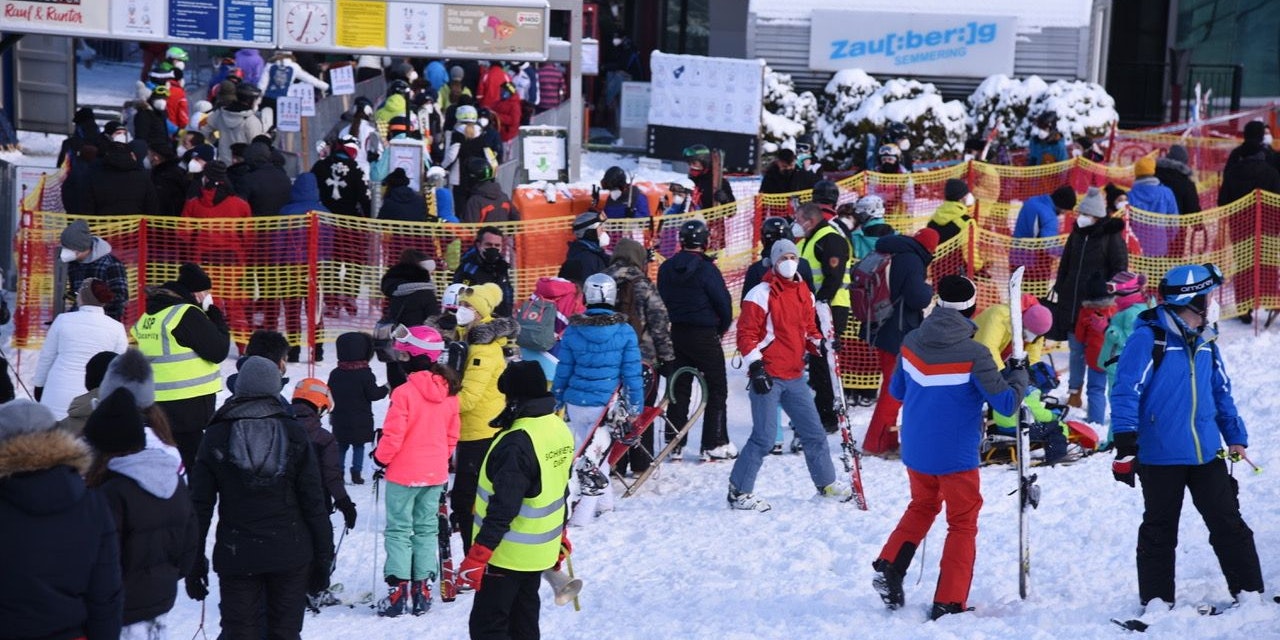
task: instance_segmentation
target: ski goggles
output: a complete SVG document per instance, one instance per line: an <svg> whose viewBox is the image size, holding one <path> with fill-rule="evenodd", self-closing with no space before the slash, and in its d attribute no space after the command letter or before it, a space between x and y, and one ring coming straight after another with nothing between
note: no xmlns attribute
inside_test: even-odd
<svg viewBox="0 0 1280 640"><path fill-rule="evenodd" d="M428 352L439 352L444 350L446 344L442 341L435 341L425 340L413 335L405 325L399 324L392 330L391 337L394 341L408 345L411 345Z"/></svg>

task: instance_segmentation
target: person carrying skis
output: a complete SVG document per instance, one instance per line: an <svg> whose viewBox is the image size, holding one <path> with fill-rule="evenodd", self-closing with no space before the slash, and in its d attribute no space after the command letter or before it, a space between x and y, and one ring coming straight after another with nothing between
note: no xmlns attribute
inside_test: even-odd
<svg viewBox="0 0 1280 640"><path fill-rule="evenodd" d="M1237 482L1231 477L1224 459L1212 453L1223 440L1227 446L1226 455L1235 460L1246 457L1249 435L1233 401L1230 381L1216 343L1217 302L1209 297L1223 282L1220 270L1212 264L1174 266L1158 284L1163 303L1138 315L1135 328L1120 355L1112 397L1112 420L1116 457L1112 468L1115 479L1132 487L1140 477L1145 509L1137 540L1136 560L1140 601L1145 607L1157 599L1170 608L1175 601L1175 567L1178 529L1184 494L1189 490L1208 531L1231 595L1239 603L1244 593L1262 594L1264 585L1253 533L1240 514Z"/></svg>
<svg viewBox="0 0 1280 640"><path fill-rule="evenodd" d="M614 311L618 289L616 282L607 275L600 273L588 277L582 286L586 311L571 318L561 338L556 373L551 389L557 402L566 407L576 452L582 452L581 458L590 459L601 441L607 450L608 428L592 431L614 407L611 403L615 389L619 389L616 402L625 402L632 415L638 415L643 406L645 397L638 337L624 314ZM609 467L603 462L597 469L605 480L600 492L579 485L574 492L580 500L573 510L572 525L579 526L587 524L600 512L612 510L613 496L608 484ZM579 469L579 477L588 469Z"/></svg>
<svg viewBox="0 0 1280 640"><path fill-rule="evenodd" d="M449 462L457 443L460 429L459 394L462 384L456 372L438 361L445 348L444 340L436 330L425 326L398 329L394 338L394 348L410 355L404 366L408 374L406 382L393 390L381 437L372 457L376 466L375 479L386 478L385 577L389 590L376 606L379 617L396 617L410 610L415 615L422 615L431 608L432 587L438 564L438 510L441 494L448 482Z"/></svg>
<svg viewBox="0 0 1280 640"><path fill-rule="evenodd" d="M747 365L753 429L730 473L727 501L730 509L769 511L769 503L753 495L754 484L763 460L774 446L778 425L778 406L787 413L802 444L808 471L820 496L847 499L851 494L850 485L837 481L823 427L804 378L804 357L817 355L822 337L816 326L813 295L798 275L799 251L791 240L781 239L773 244L770 257L773 267L744 299L737 334L737 347Z"/></svg>
<svg viewBox="0 0 1280 640"><path fill-rule="evenodd" d="M966 611L975 560L978 517L982 504L979 471L984 402L999 413L1011 414L1024 396L1029 381L1025 362L1010 362L1003 378L986 347L973 339L976 327L971 320L976 300L976 286L964 276L950 275L939 281L937 306L916 330L906 335L887 392L902 404L901 450L910 485L911 502L873 564L873 586L890 611L900 608L906 603L901 583L916 551L945 503L948 528L930 618Z"/></svg>
<svg viewBox="0 0 1280 640"><path fill-rule="evenodd" d="M493 422L500 429L481 466L480 495L475 505L474 543L458 571L459 584L474 588L476 593L469 621L470 638L539 638L539 590L542 570L557 568L572 549L564 530L567 509L565 505L573 453L573 437L562 419L555 414L556 399L547 391L547 381L536 362L514 362L499 378L498 389L508 399L505 409Z"/></svg>

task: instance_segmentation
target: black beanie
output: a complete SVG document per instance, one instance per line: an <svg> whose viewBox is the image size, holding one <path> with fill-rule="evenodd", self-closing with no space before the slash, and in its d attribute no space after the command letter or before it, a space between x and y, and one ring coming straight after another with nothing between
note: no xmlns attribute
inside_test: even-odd
<svg viewBox="0 0 1280 640"><path fill-rule="evenodd" d="M518 401L548 396L547 380L542 368L538 363L531 361L512 362L501 375L498 381L498 390L506 396L509 401Z"/></svg>
<svg viewBox="0 0 1280 640"><path fill-rule="evenodd" d="M1077 197L1076 193L1070 186L1064 185L1055 190L1051 196L1051 200L1056 208L1062 210L1072 210L1076 207Z"/></svg>
<svg viewBox="0 0 1280 640"><path fill-rule="evenodd" d="M410 181L404 169L402 168L397 168L384 178L384 185L391 188L406 186L410 186Z"/></svg>
<svg viewBox="0 0 1280 640"><path fill-rule="evenodd" d="M1254 120L1247 123L1243 130L1243 137L1245 141L1260 142L1263 140L1266 130L1266 124L1259 120Z"/></svg>
<svg viewBox="0 0 1280 640"><path fill-rule="evenodd" d="M96 354L87 362L85 369L85 388L91 390L99 388L107 372L109 364L118 355L114 352L108 351L104 351Z"/></svg>
<svg viewBox="0 0 1280 640"><path fill-rule="evenodd" d="M944 198L948 201L961 201L970 191L965 181L960 179L953 178L946 181L944 188Z"/></svg>
<svg viewBox="0 0 1280 640"><path fill-rule="evenodd" d="M191 292L207 291L212 289L212 283L209 277L199 265L192 263L183 263L180 267L177 282Z"/></svg>
<svg viewBox="0 0 1280 640"><path fill-rule="evenodd" d="M140 413L136 407L134 397L127 389L119 388L101 400L86 421L83 433L84 438L93 449L102 454L123 454L137 452L145 448L146 440L144 424Z"/></svg>
<svg viewBox="0 0 1280 640"><path fill-rule="evenodd" d="M976 304L976 287L972 281L962 275L948 275L940 280L937 287L940 307L956 310L970 315Z"/></svg>

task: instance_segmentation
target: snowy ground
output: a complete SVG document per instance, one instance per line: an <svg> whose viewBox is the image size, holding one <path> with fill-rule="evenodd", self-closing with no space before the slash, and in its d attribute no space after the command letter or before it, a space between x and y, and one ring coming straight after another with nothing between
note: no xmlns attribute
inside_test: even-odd
<svg viewBox="0 0 1280 640"><path fill-rule="evenodd" d="M1042 506L1032 514L1032 596L1025 603L1017 598L1017 546L1016 475L1006 467L985 467L981 471L985 504L980 520L977 566L970 601L976 612L926 624L946 527L940 521L919 554L906 583L907 608L887 613L870 586L872 561L907 504L906 476L899 462L868 458L863 461L869 512L816 499L801 456L768 457L760 475L756 491L774 505L768 513L729 511L724 502L730 464L671 463L635 497L624 500L590 527L571 530L576 573L585 580L581 612L554 605L543 587L542 629L547 638L741 638L852 637L858 629L874 629L878 636L908 638L1109 638L1125 634L1107 620L1139 614L1133 552L1141 511L1141 492L1112 481L1109 454L1100 454L1067 467L1038 470L1043 491ZM1251 433L1251 458L1266 468L1280 441L1274 422L1280 403L1270 391L1280 385L1280 372L1259 354L1280 353L1280 331L1254 336L1252 330L1230 320L1223 329L1222 352L1234 379L1236 401ZM415 632L441 638L465 638L471 595L464 595L451 604L437 602L426 618L378 619L370 608L330 608L307 618L305 638L402 638ZM360 522L344 542L335 576L352 596L381 588L380 508L373 505L370 485L348 487L360 511ZM1280 606L1259 604L1214 617L1200 617L1186 607L1151 629L1157 638L1280 638ZM1272 469L1255 476L1242 467L1236 470L1245 518L1254 530L1266 580L1274 592L1280 578L1280 494ZM1182 604L1226 603L1230 600L1200 518L1186 501L1178 570L1178 593ZM743 445L751 427L741 372L732 372L728 422L733 441ZM175 638L194 632L200 620L200 605L180 596L169 623ZM216 632L218 591L215 584L208 602L207 625ZM865 429L871 409L852 410L854 428ZM294 382L308 373L306 364L289 367ZM35 353L23 356L23 373L31 375ZM326 379L332 362L318 366L315 375ZM460 539L454 537L455 563L461 559ZM388 403L374 404L380 421ZM839 440L830 438L834 460Z"/></svg>

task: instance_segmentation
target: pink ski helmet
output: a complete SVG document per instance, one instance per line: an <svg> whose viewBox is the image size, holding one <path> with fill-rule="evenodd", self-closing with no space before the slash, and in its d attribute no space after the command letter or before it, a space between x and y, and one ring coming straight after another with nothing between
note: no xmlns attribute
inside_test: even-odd
<svg viewBox="0 0 1280 640"><path fill-rule="evenodd" d="M392 331L392 336L394 348L407 353L411 356L427 356L432 362L436 362L445 347L444 339L436 329L424 325L409 327L399 325Z"/></svg>

